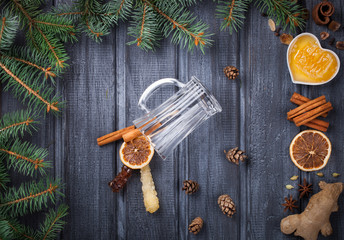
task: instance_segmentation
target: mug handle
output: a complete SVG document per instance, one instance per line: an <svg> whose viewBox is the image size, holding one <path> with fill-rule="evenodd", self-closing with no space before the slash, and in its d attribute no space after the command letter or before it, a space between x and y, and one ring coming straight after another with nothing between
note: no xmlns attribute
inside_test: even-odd
<svg viewBox="0 0 344 240"><path fill-rule="evenodd" d="M146 105L147 100L148 100L153 93L159 88L164 85L174 85L180 88L184 87L184 85L186 84L182 83L176 79L172 78L163 78L165 79L161 79L153 83L144 91L139 100L138 105L140 108L148 113L150 111Z"/></svg>

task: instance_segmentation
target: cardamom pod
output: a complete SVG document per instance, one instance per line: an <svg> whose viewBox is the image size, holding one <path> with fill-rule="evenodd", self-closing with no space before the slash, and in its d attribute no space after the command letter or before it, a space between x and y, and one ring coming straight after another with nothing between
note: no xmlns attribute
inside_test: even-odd
<svg viewBox="0 0 344 240"><path fill-rule="evenodd" d="M286 188L289 190L293 189L294 187L293 186L288 184L287 186L286 184Z"/></svg>
<svg viewBox="0 0 344 240"><path fill-rule="evenodd" d="M341 175L338 173L333 173L332 175L333 177L337 177Z"/></svg>
<svg viewBox="0 0 344 240"><path fill-rule="evenodd" d="M320 172L316 173L316 175L320 177L324 177L324 174Z"/></svg>
<svg viewBox="0 0 344 240"><path fill-rule="evenodd" d="M291 177L290 180L294 181L298 179L298 177L299 176L295 175Z"/></svg>

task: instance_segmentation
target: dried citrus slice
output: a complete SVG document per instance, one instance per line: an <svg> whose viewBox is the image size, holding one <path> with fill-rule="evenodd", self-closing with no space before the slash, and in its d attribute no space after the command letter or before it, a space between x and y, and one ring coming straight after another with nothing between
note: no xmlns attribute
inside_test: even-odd
<svg viewBox="0 0 344 240"><path fill-rule="evenodd" d="M325 167L330 157L332 148L331 143L327 136L323 133L319 131L313 130L307 130L301 132L295 136L290 145L290 155L291 159L296 166L300 169L304 171L316 171L321 169Z"/></svg>
<svg viewBox="0 0 344 240"><path fill-rule="evenodd" d="M148 140L143 136L141 136L136 138L129 142L124 142L121 147L120 150L120 158L123 163L124 164L128 167L134 169L139 169L144 167L149 164L154 154L154 149L150 144Z"/></svg>

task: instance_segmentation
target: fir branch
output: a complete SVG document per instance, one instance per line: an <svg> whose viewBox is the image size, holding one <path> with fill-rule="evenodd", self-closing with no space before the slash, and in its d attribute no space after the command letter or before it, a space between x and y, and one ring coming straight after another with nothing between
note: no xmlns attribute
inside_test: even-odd
<svg viewBox="0 0 344 240"><path fill-rule="evenodd" d="M56 77L56 74L53 72L51 67L45 68L34 63L30 61L15 57L6 55L2 55L0 52L0 58L4 57L7 58L13 59L15 60L31 66L36 68L44 73L46 79L48 79L49 75L51 77Z"/></svg>
<svg viewBox="0 0 344 240"><path fill-rule="evenodd" d="M118 19L120 19L127 20L129 16L131 16L133 4L133 1L131 0L121 0L119 1L114 1L115 4L114 9L115 14Z"/></svg>
<svg viewBox="0 0 344 240"><path fill-rule="evenodd" d="M305 21L302 16L303 7L296 2L298 1L280 0L257 0L256 3L259 8L261 12L266 12L269 17L276 19L276 24L282 26L284 30L288 27L292 32L296 32L296 27L303 29L305 25Z"/></svg>
<svg viewBox="0 0 344 240"><path fill-rule="evenodd" d="M44 174L47 167L51 167L50 162L44 161L48 154L47 150L43 148L39 148L27 142L22 143L18 139L12 144L4 144L0 143L0 160L7 158L9 167L11 167L19 172L23 174L32 176L36 172L37 168L40 174Z"/></svg>
<svg viewBox="0 0 344 240"><path fill-rule="evenodd" d="M188 50L192 50L195 46L199 46L200 50L204 53L204 49L206 46L210 46L212 41L208 38L212 34L204 34L208 27L207 25L200 21L193 24L196 18L188 11L183 7L178 4L172 3L167 6L165 2L160 2L161 6L165 6L165 8L161 9L150 0L142 0L140 1L145 2L155 10L160 16L158 25L162 26L162 31L165 37L168 37L173 30L175 30L172 38L172 42L179 45L182 41L184 47L188 46Z"/></svg>
<svg viewBox="0 0 344 240"><path fill-rule="evenodd" d="M32 130L37 130L36 125L38 122L34 120L35 118L35 114L33 114L31 110L21 110L23 111L18 111L10 113L5 114L0 120L0 139L3 143L4 142L11 137L13 138L17 138L20 136L24 136L24 132L32 133Z"/></svg>
<svg viewBox="0 0 344 240"><path fill-rule="evenodd" d="M46 240L53 240L57 238L57 233L63 230L63 226L67 223L61 219L68 215L68 206L63 204L58 207L58 208L56 212L54 210L50 210L49 213L46 214L46 218L43 224L40 225L40 228L39 239Z"/></svg>
<svg viewBox="0 0 344 240"><path fill-rule="evenodd" d="M74 22L77 26L77 31L85 33L89 37L99 43L102 39L101 37L110 34L110 27L117 22L118 17L115 13L115 5L116 3L112 1L105 4L101 1L93 0L79 0L77 3L70 7L66 5L62 5L55 9L53 11L55 15L69 20Z"/></svg>
<svg viewBox="0 0 344 240"><path fill-rule="evenodd" d="M58 97L54 97L49 101L48 99L51 95L54 90L55 89L46 87L42 83L38 83L33 73L27 74L28 72L21 70L25 69L17 63L11 59L6 59L2 58L0 61L0 76L2 76L2 81L7 84L4 89L7 90L11 87L13 87L13 92L15 96L23 96L23 103L28 97L29 101L28 103L31 107L33 104L36 110L41 111L45 107L48 113L51 109L55 113L60 111L59 108L61 105L58 100ZM16 71L16 73L13 72Z"/></svg>
<svg viewBox="0 0 344 240"><path fill-rule="evenodd" d="M142 7L135 10L132 16L133 20L128 28L128 34L136 39L128 43L128 45L136 44L142 49L147 51L150 50L155 50L155 47L159 45L157 41L161 39L161 37L155 21L156 17L156 14L150 6L145 2Z"/></svg>
<svg viewBox="0 0 344 240"><path fill-rule="evenodd" d="M26 66L30 66L34 68L32 69L30 67L26 70L29 72L39 73L36 75L40 76L40 74L44 74L45 78L46 79L50 78L50 80L54 83L55 83L54 79L57 75L58 74L53 68L46 60L46 58L45 54L34 49L26 48L28 47L16 46L12 46L10 50L5 53L1 54L0 52L0 60L2 56L3 57L16 60L18 62L24 63ZM40 70L38 72L33 70L38 70L36 69Z"/></svg>
<svg viewBox="0 0 344 240"><path fill-rule="evenodd" d="M230 0L226 1L219 1L219 2L216 8L216 13L217 11L216 17L222 19L224 19L221 24L221 30L228 28L231 35L233 32L233 30L237 32L242 26L245 18L245 14L248 8L248 7L252 0Z"/></svg>
<svg viewBox="0 0 344 240"><path fill-rule="evenodd" d="M0 51L4 51L9 49L12 45L16 35L19 26L19 22L18 22L16 17L12 16L9 15L7 11L4 11L0 16Z"/></svg>
<svg viewBox="0 0 344 240"><path fill-rule="evenodd" d="M27 33L27 38L31 46L35 47L38 50L42 49L47 55L52 64L56 64L57 69L59 70L67 66L65 62L68 58L63 45L58 42L58 36L61 40L66 41L71 39L75 39L75 31L68 20L59 18L53 15L47 14L42 14L40 8L40 2L29 3L24 1L11 0L10 4L10 8L15 11L22 16L22 25L26 27ZM56 22L59 21L59 24Z"/></svg>
<svg viewBox="0 0 344 240"><path fill-rule="evenodd" d="M53 181L48 178L35 182L23 183L18 189L14 188L9 188L9 190L1 194L0 201L0 213L4 215L8 215L12 217L21 216L30 213L36 212L42 210L43 207L47 207L49 199L53 203L55 203L57 195L58 194L63 196L64 195L57 190L61 187L60 181Z"/></svg>
<svg viewBox="0 0 344 240"><path fill-rule="evenodd" d="M0 239L26 239L33 240L37 239L36 234L33 229L30 228L21 224L15 219L10 219L3 217L0 216Z"/></svg>

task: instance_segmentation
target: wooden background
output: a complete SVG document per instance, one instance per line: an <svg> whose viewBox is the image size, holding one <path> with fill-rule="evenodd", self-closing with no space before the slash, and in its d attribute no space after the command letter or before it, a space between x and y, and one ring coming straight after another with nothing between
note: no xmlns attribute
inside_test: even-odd
<svg viewBox="0 0 344 240"><path fill-rule="evenodd" d="M317 185L320 179L313 173L300 172L292 163L289 157L289 145L292 139L301 130L286 120L286 112L295 106L288 101L294 91L311 98L324 94L335 106L328 118L331 124L327 134L332 142L333 150L329 164L321 171L326 175L323 179L329 182L343 181L342 176L335 180L330 174L337 172L344 174L343 151L344 136L343 87L343 67L334 81L323 86L313 87L296 85L291 82L286 63L286 46L269 30L267 18L262 17L254 6L249 9L244 29L230 37L228 32L219 32L220 20L214 18L215 8L213 1L204 1L193 8L194 13L210 25L210 30L215 33L213 37L214 45L203 54L197 51L192 53L171 44L169 39L161 42L162 47L154 53L141 51L135 46L127 46L126 42L132 39L126 33L127 24L120 24L100 45L83 36L79 42L69 48L71 66L58 82L58 90L68 104L60 118L49 116L43 120L39 131L30 140L50 150L49 160L53 161L55 166L51 173L65 182L66 203L71 207L67 226L61 234L61 239L298 239L281 234L279 226L280 220L287 215L281 205L288 194L298 197L297 190L286 190L285 184L297 185L304 177L315 186L315 193L319 190ZM143 114L136 104L143 90L156 80L167 77L174 77L186 83L195 74L212 92L223 107L223 112L211 118L179 145L172 156L164 161L155 156L151 163L152 172L160 201L160 209L154 214L147 213L144 207L138 170L134 173L124 191L118 194L112 192L107 184L117 173L122 165L117 154L121 142L101 147L96 146L96 138L105 134L132 124L133 120ZM334 233L329 239L344 239L344 204L342 195L339 202L340 212L330 215ZM237 146L246 151L251 159L238 167L226 160L223 151ZM232 219L222 214L217 204L217 197L222 194L229 194L237 205L237 212ZM2 113L24 108L9 93L2 93L1 102ZM196 195L187 196L181 189L184 179L193 179L200 183L200 190ZM186 226L198 215L206 221L203 229L196 237L189 233ZM176 91L173 87L166 87L157 92L149 106L156 106ZM240 74L239 80L229 81L224 77L223 68L228 65L238 66ZM340 0L332 0L337 10L333 17L342 24L344 3ZM311 19L305 30L319 36L321 31L328 31L325 26L316 26ZM344 53L332 47L325 41L322 45L335 51L344 62ZM333 35L338 40L344 40L343 27ZM319 0L304 1L306 8L311 9ZM299 182L293 182L288 179L294 175L300 175ZM303 199L299 204L300 209L304 209L308 201Z"/></svg>

